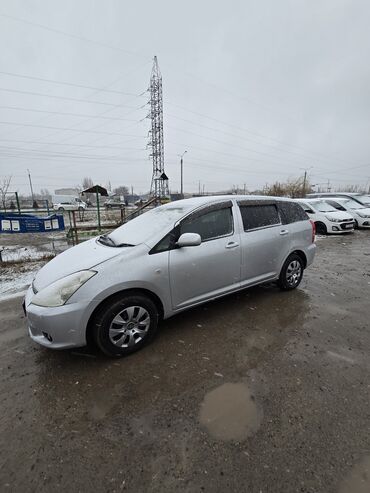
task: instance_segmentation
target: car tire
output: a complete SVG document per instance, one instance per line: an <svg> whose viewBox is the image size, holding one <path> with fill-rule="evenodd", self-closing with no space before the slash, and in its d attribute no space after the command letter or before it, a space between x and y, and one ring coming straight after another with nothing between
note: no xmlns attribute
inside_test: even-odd
<svg viewBox="0 0 370 493"><path fill-rule="evenodd" d="M321 222L317 222L315 223L316 229L316 234L325 235L327 234L327 228L325 224Z"/></svg>
<svg viewBox="0 0 370 493"><path fill-rule="evenodd" d="M78 211L81 212L85 211L84 210L84 208L80 206L79 208L78 206Z"/></svg>
<svg viewBox="0 0 370 493"><path fill-rule="evenodd" d="M304 264L301 257L297 254L291 254L284 263L279 276L278 284L281 289L285 291L292 290L298 287L302 279L303 275L304 268Z"/></svg>
<svg viewBox="0 0 370 493"><path fill-rule="evenodd" d="M60 212L64 212L64 208L63 207L59 207L58 210Z"/></svg>
<svg viewBox="0 0 370 493"><path fill-rule="evenodd" d="M355 218L354 229L358 230L359 229L359 225L357 220Z"/></svg>
<svg viewBox="0 0 370 493"><path fill-rule="evenodd" d="M157 330L159 314L156 305L149 297L139 294L128 294L111 300L102 306L93 319L92 328L93 339L98 348L106 355L112 357L121 357L132 353L140 349L152 340Z"/></svg>

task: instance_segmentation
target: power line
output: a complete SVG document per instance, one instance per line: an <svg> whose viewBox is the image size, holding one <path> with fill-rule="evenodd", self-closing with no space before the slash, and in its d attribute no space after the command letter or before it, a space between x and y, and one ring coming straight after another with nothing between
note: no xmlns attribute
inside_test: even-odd
<svg viewBox="0 0 370 493"><path fill-rule="evenodd" d="M80 147L84 148L103 149L101 148L118 149L131 150L140 151L142 150L147 152L147 148L129 148L121 146L118 146L114 144L110 145L101 145L95 146L97 145L81 144L76 144L56 142L41 142L48 145L68 146L71 147ZM10 139L6 139L0 138L0 142L14 142L19 143L36 144L40 144L40 141L32 140Z"/></svg>
<svg viewBox="0 0 370 493"><path fill-rule="evenodd" d="M105 102L86 99L80 98L74 98L65 96L61 96L53 95L31 91L26 91L14 89L4 88L0 88L0 91L21 94L30 95L49 98L68 101L88 103L89 104L93 104L114 107L125 107L131 109L139 109L143 107L141 106L137 107L124 105L124 104L117 104Z"/></svg>
<svg viewBox="0 0 370 493"><path fill-rule="evenodd" d="M19 107L0 105L0 108L5 109L18 111L33 112L39 113L50 114L61 116L67 116L87 118L92 119L96 118L100 119L116 121L120 121L137 122L137 119L130 119L115 117L108 117L104 116L87 114L79 113L63 112L57 111L43 110L23 107L17 106Z"/></svg>
<svg viewBox="0 0 370 493"><path fill-rule="evenodd" d="M100 88L92 86L85 85L74 83L39 77L20 74L9 72L4 71L0 71L0 74L30 80L40 81L54 84L80 88L98 91L99 92L104 92L121 95L139 97L145 95L147 91L143 91L142 93L138 94L134 93L130 93L116 90Z"/></svg>
<svg viewBox="0 0 370 493"><path fill-rule="evenodd" d="M135 67L133 70L125 71L117 78L116 78L111 82L103 87L93 92L88 96L89 102L93 96L117 83L123 78L128 76L147 65L148 61L143 64L141 64ZM40 123L48 120L51 118L51 114L41 118L34 123ZM9 135L14 133L17 131L17 127L11 131L9 131L4 135ZM109 111L103 112L98 115L100 116L113 110L116 108L110 108ZM132 111L126 112L127 115L137 110L130 110ZM23 127L19 124L19 128ZM125 102L129 102L129 100ZM54 135L54 133L50 135Z"/></svg>
<svg viewBox="0 0 370 493"><path fill-rule="evenodd" d="M331 162L335 159L335 163L339 161L345 162L337 158L332 158L324 154L309 150L309 149L282 141L266 135L256 132L250 130L210 116L196 111L190 110L184 107L177 104L171 103L169 100L165 103L177 108L181 109L187 112L218 123L250 134L261 138L270 140L280 145L290 147L310 153L313 156L320 156L324 160Z"/></svg>
<svg viewBox="0 0 370 493"><path fill-rule="evenodd" d="M0 13L0 17L6 18L14 21L37 27L46 31L52 32L61 35L74 39L89 43L106 48L119 51L133 56L139 56L137 57L147 58L145 55L118 47L114 46L88 38L78 35L72 33L68 33L62 30L31 21L14 16L8 14Z"/></svg>
<svg viewBox="0 0 370 493"><path fill-rule="evenodd" d="M130 134L123 134L116 132L109 132L90 130L74 129L66 127L59 127L47 126L31 124L26 124L22 123L22 126L30 127L35 128L39 128L59 130L66 131L73 131L81 133L91 133L109 135L114 135L131 137L142 138L146 138L146 136L140 137L142 136L137 136ZM0 124L9 125L19 125L18 123L14 122L4 121L0 121Z"/></svg>
<svg viewBox="0 0 370 493"><path fill-rule="evenodd" d="M226 142L210 137L209 137L192 132L188 130L185 130L180 128L167 125L168 127L181 132L190 134L200 138L212 141L221 144L228 146L230 146L230 144ZM271 154L253 149L244 147L237 144L232 144L232 147L238 148L243 150L246 151L255 153L260 155L264 155L270 157L276 157L280 159L281 157L282 156L277 156L273 154ZM295 160L292 164L296 164ZM284 160L288 159L284 157Z"/></svg>
<svg viewBox="0 0 370 493"><path fill-rule="evenodd" d="M240 135L222 130L216 128L201 124L191 120L181 118L175 115L169 114L166 115L181 121L182 121L213 131L221 133L228 136L231 136L238 139L247 140L261 146L268 147L275 150L279 152L283 152L295 155L302 158L313 160L308 156L306 156L293 151L286 150L260 142L256 140Z"/></svg>

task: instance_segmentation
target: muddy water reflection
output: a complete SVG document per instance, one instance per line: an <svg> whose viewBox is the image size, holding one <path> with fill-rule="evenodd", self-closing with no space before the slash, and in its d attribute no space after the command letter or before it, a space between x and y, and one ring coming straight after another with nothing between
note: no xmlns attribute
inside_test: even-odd
<svg viewBox="0 0 370 493"><path fill-rule="evenodd" d="M370 456L366 456L361 462L354 467L349 475L341 484L339 489L339 493L370 493Z"/></svg>
<svg viewBox="0 0 370 493"><path fill-rule="evenodd" d="M247 386L241 383L226 383L207 393L201 406L199 419L202 425L206 427L209 433L214 437L223 440L241 440L246 438L256 432L260 425L262 417L257 407L254 399Z"/></svg>

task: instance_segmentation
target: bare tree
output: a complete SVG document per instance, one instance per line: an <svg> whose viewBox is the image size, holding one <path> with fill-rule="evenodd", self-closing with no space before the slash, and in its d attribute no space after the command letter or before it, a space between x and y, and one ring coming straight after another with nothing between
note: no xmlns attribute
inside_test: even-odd
<svg viewBox="0 0 370 493"><path fill-rule="evenodd" d="M292 198L304 197L306 193L311 190L310 184L301 177L300 178L287 180L286 182L276 182L271 185L266 185L264 191L265 195L276 196L286 196Z"/></svg>
<svg viewBox="0 0 370 493"><path fill-rule="evenodd" d="M116 188L114 188L113 192L117 195L124 196L128 194L129 194L129 190L127 186L120 186Z"/></svg>
<svg viewBox="0 0 370 493"><path fill-rule="evenodd" d="M94 183L91 177L84 177L82 183L82 190L85 190L94 186Z"/></svg>
<svg viewBox="0 0 370 493"><path fill-rule="evenodd" d="M8 192L12 177L13 176L9 175L1 179L0 184L0 196L4 211L6 212L6 196Z"/></svg>

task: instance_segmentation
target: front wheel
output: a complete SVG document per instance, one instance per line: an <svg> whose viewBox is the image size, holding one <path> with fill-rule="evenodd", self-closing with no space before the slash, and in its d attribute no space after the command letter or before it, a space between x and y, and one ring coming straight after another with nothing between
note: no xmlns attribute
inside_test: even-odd
<svg viewBox="0 0 370 493"><path fill-rule="evenodd" d="M92 327L93 337L96 344L106 355L113 357L121 357L132 353L140 349L152 339L156 333L158 322L158 311L156 306L151 299L146 296L139 294L137 295L133 294L114 299L107 304L103 305L95 317Z"/></svg>
<svg viewBox="0 0 370 493"><path fill-rule="evenodd" d="M325 224L321 222L317 222L315 223L316 229L316 234L322 235L326 235L327 233L327 228Z"/></svg>
<svg viewBox="0 0 370 493"><path fill-rule="evenodd" d="M282 290L291 290L297 288L302 280L304 267L303 262L300 256L296 254L293 254L288 257L283 266L280 274L278 282L279 286Z"/></svg>
<svg viewBox="0 0 370 493"><path fill-rule="evenodd" d="M64 208L63 207L59 207L58 210L60 212L64 212Z"/></svg>

